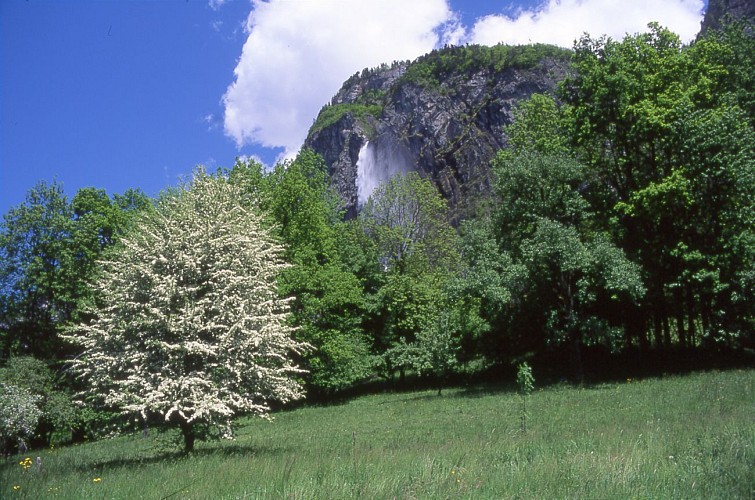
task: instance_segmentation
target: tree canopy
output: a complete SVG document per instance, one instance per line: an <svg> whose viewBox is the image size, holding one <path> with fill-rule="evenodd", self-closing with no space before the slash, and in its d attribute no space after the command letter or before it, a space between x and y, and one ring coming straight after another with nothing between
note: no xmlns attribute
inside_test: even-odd
<svg viewBox="0 0 755 500"><path fill-rule="evenodd" d="M669 347L676 341L685 347L704 341L729 343L725 331L742 341L751 342L753 309L738 301L740 297L752 297L752 288L745 277L755 264L752 258L754 136L751 97L743 97L753 86L752 57L755 39L740 26L732 26L723 33L712 34L684 48L675 34L653 23L647 33L630 36L621 41L585 36L575 46L575 76L564 81L562 93L573 125L572 146L586 166L587 195L601 223L627 255L642 268L648 292L640 310L637 329L643 343L648 343L643 334L651 324L655 344Z"/></svg>

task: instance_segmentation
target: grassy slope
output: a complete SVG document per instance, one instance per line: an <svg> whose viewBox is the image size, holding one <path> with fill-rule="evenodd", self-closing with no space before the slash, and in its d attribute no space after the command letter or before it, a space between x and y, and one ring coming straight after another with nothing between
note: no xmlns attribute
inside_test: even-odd
<svg viewBox="0 0 755 500"><path fill-rule="evenodd" d="M174 453L177 447L163 437L125 437L40 453L43 464L42 472L23 471L18 458L4 464L0 476L0 497L5 498L192 498L621 498L751 498L755 490L755 370L706 373L580 388L557 386L536 391L528 400L527 433L521 432L520 417L521 401L515 393L484 388L448 390L439 398L432 392L396 393L361 397L340 405L304 408L277 414L274 424L259 420L242 420L235 442L201 443L193 457Z"/></svg>

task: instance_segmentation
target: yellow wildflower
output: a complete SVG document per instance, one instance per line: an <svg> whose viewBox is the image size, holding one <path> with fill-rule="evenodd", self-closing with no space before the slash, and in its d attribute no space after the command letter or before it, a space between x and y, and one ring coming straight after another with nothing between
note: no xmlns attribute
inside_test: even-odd
<svg viewBox="0 0 755 500"><path fill-rule="evenodd" d="M101 478L99 477L97 477L93 479L93 483L97 483L101 482Z"/></svg>

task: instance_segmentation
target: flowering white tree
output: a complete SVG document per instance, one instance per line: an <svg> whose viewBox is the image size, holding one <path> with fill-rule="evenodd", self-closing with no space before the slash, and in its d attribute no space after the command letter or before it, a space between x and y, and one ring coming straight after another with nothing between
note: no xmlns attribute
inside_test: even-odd
<svg viewBox="0 0 755 500"><path fill-rule="evenodd" d="M5 452L13 440L32 436L42 412L39 406L41 397L31 394L27 389L0 382L0 437Z"/></svg>
<svg viewBox="0 0 755 500"><path fill-rule="evenodd" d="M263 225L260 216L241 205L241 193L223 178L208 175L199 170L191 183L160 199L154 211L145 215L102 265L102 271L95 285L100 300L89 321L77 325L67 337L83 347L83 354L73 361L74 370L89 383L95 397L127 414L139 413L146 419L157 414L167 423L181 427L186 451L191 451L200 429L218 428L229 438L231 417L241 412L267 416L271 400L286 402L304 395L295 377L300 371L290 359L308 346L294 340L287 322L288 302L277 295L276 277L285 264L281 261L282 248Z"/></svg>

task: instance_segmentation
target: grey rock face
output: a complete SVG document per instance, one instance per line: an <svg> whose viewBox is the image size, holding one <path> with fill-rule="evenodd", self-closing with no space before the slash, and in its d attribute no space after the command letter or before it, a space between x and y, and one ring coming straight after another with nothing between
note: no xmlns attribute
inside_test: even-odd
<svg viewBox="0 0 755 500"><path fill-rule="evenodd" d="M360 151L366 139L366 133L352 114L347 113L333 125L326 127L315 133L310 133L304 147L309 148L318 153L324 158L332 184L343 199L347 212L347 216L352 216L356 214L357 200L357 163Z"/></svg>
<svg viewBox="0 0 755 500"><path fill-rule="evenodd" d="M490 159L507 144L503 128L511 123L516 104L534 93L552 93L568 71L567 52L523 64L513 64L498 70L492 65L479 65L471 70L453 68L434 79L407 78L412 65L403 63L351 77L331 102L331 107L341 106L343 113L338 120L322 127L315 123L304 145L325 157L332 183L343 198L348 215L354 216L358 209L357 164L360 152L368 141L376 147L379 157L390 151L393 156L382 163L382 168L390 168L389 161L406 162L391 169L397 171L413 170L432 180L446 199L456 219L462 217L473 208L471 201L489 193L491 184ZM358 109L350 110L348 104L358 105L365 102L372 104L377 113L360 113ZM453 47L444 51L462 50Z"/></svg>
<svg viewBox="0 0 755 500"><path fill-rule="evenodd" d="M751 22L755 21L755 0L709 0L707 9L702 24L700 34L704 34L707 30L714 29L720 29L729 20L738 20L742 19Z"/></svg>

